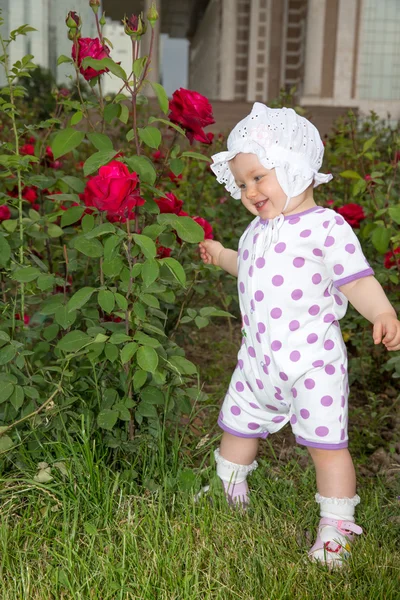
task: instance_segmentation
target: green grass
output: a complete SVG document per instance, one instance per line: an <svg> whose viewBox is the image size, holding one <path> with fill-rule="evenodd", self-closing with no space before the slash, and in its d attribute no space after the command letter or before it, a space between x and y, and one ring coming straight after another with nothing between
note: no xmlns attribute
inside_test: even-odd
<svg viewBox="0 0 400 600"><path fill-rule="evenodd" d="M0 530L0 597L5 600L24 599L128 599L193 600L198 599L245 600L368 599L394 600L400 598L400 563L397 489L393 478L379 477L363 480L358 489L362 502L357 511L357 521L367 531L356 543L347 570L332 573L320 566L308 563L305 557L314 537L318 520L318 510L313 498L315 489L313 468L293 458L283 464L273 458L259 458L260 467L249 479L252 495L251 510L243 513L227 508L210 458L204 467L196 470L197 480L185 479L185 471L167 470L159 480L164 482L153 492L120 476L120 472L106 466L105 457L83 439L80 443L43 449L43 459L50 462L63 459L69 473L63 476L56 467L51 470L55 480L41 485L33 480L37 465L26 463L23 473L0 480L2 511ZM199 490L201 479L213 483L210 495L197 504L193 502L193 490ZM148 455L143 466L149 478L155 471L160 458ZM212 448L219 443L215 437Z"/></svg>

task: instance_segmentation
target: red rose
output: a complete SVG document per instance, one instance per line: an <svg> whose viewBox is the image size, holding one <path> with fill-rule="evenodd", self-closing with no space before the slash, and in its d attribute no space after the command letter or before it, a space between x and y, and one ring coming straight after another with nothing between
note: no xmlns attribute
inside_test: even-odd
<svg viewBox="0 0 400 600"><path fill-rule="evenodd" d="M33 157L35 150L35 148L33 144L27 143L28 144L24 144L20 149L20 154L23 155L32 155Z"/></svg>
<svg viewBox="0 0 400 600"><path fill-rule="evenodd" d="M210 132L209 132L206 134L210 144L213 142L215 135L214 133Z"/></svg>
<svg viewBox="0 0 400 600"><path fill-rule="evenodd" d="M395 166L400 160L400 151L397 151L395 152L394 161Z"/></svg>
<svg viewBox="0 0 400 600"><path fill-rule="evenodd" d="M25 325L29 325L30 321L30 316L26 314L24 316L24 323ZM21 320L21 317L19 313L16 313L15 315L15 319L20 320Z"/></svg>
<svg viewBox="0 0 400 600"><path fill-rule="evenodd" d="M400 246L396 248L395 247L394 252L388 251L384 256L384 268L389 269L396 266L396 262L400 267L400 256L397 259L395 255L400 255L400 250Z"/></svg>
<svg viewBox="0 0 400 600"><path fill-rule="evenodd" d="M203 130L204 127L215 123L212 112L212 107L207 98L197 92L181 88L174 92L172 98L169 103L169 119L174 123L178 124L186 131L186 135L192 145L194 139L207 144L212 143Z"/></svg>
<svg viewBox="0 0 400 600"><path fill-rule="evenodd" d="M137 187L138 181L138 177L136 173L130 173L126 165L118 161L113 160L107 165L100 168L97 176L93 177L88 181L84 194L84 201L87 206L93 206L102 211L107 211L107 216L115 220L120 220L124 221L128 218L133 218L134 214L134 207L143 205L145 201L141 198Z"/></svg>
<svg viewBox="0 0 400 600"><path fill-rule="evenodd" d="M171 248L167 248L162 246L157 246L157 258L163 258L170 257L172 250Z"/></svg>
<svg viewBox="0 0 400 600"><path fill-rule="evenodd" d="M38 198L38 195L36 189L32 187L25 187L22 192L22 197L26 200L32 204L34 204Z"/></svg>
<svg viewBox="0 0 400 600"><path fill-rule="evenodd" d="M161 162L165 157L165 155L161 152L163 151L158 150L154 152L153 152L151 156L155 162Z"/></svg>
<svg viewBox="0 0 400 600"><path fill-rule="evenodd" d="M5 220L9 220L11 216L10 210L8 206L4 205L1 205L0 208L0 222L4 221Z"/></svg>
<svg viewBox="0 0 400 600"><path fill-rule="evenodd" d="M105 72L108 72L108 69L97 71L90 67L82 68L81 65L84 58L89 57L99 60L109 57L110 49L105 45L103 46L98 38L80 38L78 41L79 48L78 49L78 57L77 62L80 72L87 81L89 81L95 77ZM73 43L72 52L72 58L76 63L76 47Z"/></svg>
<svg viewBox="0 0 400 600"><path fill-rule="evenodd" d="M165 194L168 198L159 198L155 199L155 201L159 207L160 213L179 214L184 203L176 197L173 193L169 192Z"/></svg>
<svg viewBox="0 0 400 600"><path fill-rule="evenodd" d="M336 209L336 211L354 228L359 228L362 220L366 218L363 208L359 205L354 203L350 203Z"/></svg>
<svg viewBox="0 0 400 600"><path fill-rule="evenodd" d="M213 239L213 230L211 225L208 221L203 218L199 217L192 217L192 219L202 227L204 231L204 235L205 239Z"/></svg>
<svg viewBox="0 0 400 600"><path fill-rule="evenodd" d="M179 184L178 183L181 179L182 181L183 175L181 174L177 176L171 171L168 174L168 176L171 182L175 184Z"/></svg>

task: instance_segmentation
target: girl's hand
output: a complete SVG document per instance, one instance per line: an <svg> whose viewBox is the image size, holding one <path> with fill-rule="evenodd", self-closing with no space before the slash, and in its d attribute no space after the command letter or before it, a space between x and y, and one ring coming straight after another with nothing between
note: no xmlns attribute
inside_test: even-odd
<svg viewBox="0 0 400 600"><path fill-rule="evenodd" d="M199 243L200 253L201 258L205 264L211 264L215 266L220 266L219 262L219 258L222 251L224 247L221 243L214 240L205 240Z"/></svg>
<svg viewBox="0 0 400 600"><path fill-rule="evenodd" d="M400 350L400 322L392 313L383 313L377 317L374 323L373 330L373 335L374 343L377 344L382 341L388 351L393 351Z"/></svg>

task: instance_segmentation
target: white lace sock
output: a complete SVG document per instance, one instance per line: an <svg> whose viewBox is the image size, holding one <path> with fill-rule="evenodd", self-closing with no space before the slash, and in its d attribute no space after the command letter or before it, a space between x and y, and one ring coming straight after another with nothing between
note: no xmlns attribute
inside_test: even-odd
<svg viewBox="0 0 400 600"><path fill-rule="evenodd" d="M215 460L217 464L217 474L222 481L227 499L230 504L242 504L246 506L249 500L248 494L247 475L258 467L257 461L253 461L250 465L240 465L229 461L220 455L219 449L215 449L214 454Z"/></svg>
<svg viewBox="0 0 400 600"><path fill-rule="evenodd" d="M320 504L320 516L345 521L355 522L354 516L355 510L355 506L359 504L360 499L357 494L352 498L330 498L324 497L317 493L315 496L316 503ZM334 541L345 547L347 542L346 538L336 527L328 525L323 525L320 535L323 542ZM324 550L319 550L314 553L314 559L325 561L324 554ZM331 553L329 561L342 560L343 556Z"/></svg>

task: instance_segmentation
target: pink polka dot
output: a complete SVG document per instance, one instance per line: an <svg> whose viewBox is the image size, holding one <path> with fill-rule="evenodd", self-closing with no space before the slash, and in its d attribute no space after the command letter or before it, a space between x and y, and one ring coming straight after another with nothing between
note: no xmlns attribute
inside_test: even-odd
<svg viewBox="0 0 400 600"><path fill-rule="evenodd" d="M283 396L281 394L277 393L273 395L275 396L274 397L278 400L283 400Z"/></svg>
<svg viewBox="0 0 400 600"><path fill-rule="evenodd" d="M313 367L318 368L323 366L324 365L324 361L322 360L317 360L312 363Z"/></svg>
<svg viewBox="0 0 400 600"><path fill-rule="evenodd" d="M334 374L336 370L334 366L330 364L325 366L325 371L328 375L332 375Z"/></svg>
<svg viewBox="0 0 400 600"><path fill-rule="evenodd" d="M284 252L284 251L286 248L286 244L282 242L280 242L274 247L275 252L280 253Z"/></svg>
<svg viewBox="0 0 400 600"><path fill-rule="evenodd" d="M270 313L272 318L276 319L280 318L282 314L282 310L281 309L276 307L277 308L273 308Z"/></svg>
<svg viewBox="0 0 400 600"><path fill-rule="evenodd" d="M249 382L247 381L246 380L246 384L251 392L253 392L253 390Z"/></svg>
<svg viewBox="0 0 400 600"><path fill-rule="evenodd" d="M341 405L342 409L344 407L346 402L345 397L343 394L341 397Z"/></svg>
<svg viewBox="0 0 400 600"><path fill-rule="evenodd" d="M309 378L304 381L305 388L306 387L308 389L313 389L315 386L315 381L313 379Z"/></svg>
<svg viewBox="0 0 400 600"><path fill-rule="evenodd" d="M296 388L293 387L291 390L291 392L294 398L298 397L297 396L297 392Z"/></svg>
<svg viewBox="0 0 400 600"><path fill-rule="evenodd" d="M268 375L269 373L268 367L265 365L264 364L263 369L264 373Z"/></svg>
<svg viewBox="0 0 400 600"><path fill-rule="evenodd" d="M343 441L345 438L345 431L343 428L341 431L341 440Z"/></svg>
<svg viewBox="0 0 400 600"><path fill-rule="evenodd" d="M246 316L245 314L243 319L245 324L248 326L250 325L249 319L247 315Z"/></svg>
<svg viewBox="0 0 400 600"><path fill-rule="evenodd" d="M300 416L304 419L308 419L310 415L309 411L306 409L301 409L300 412Z"/></svg>
<svg viewBox="0 0 400 600"><path fill-rule="evenodd" d="M238 361L238 365L241 370L243 369L244 363L242 359L239 359Z"/></svg>
<svg viewBox="0 0 400 600"><path fill-rule="evenodd" d="M325 247L329 247L333 245L335 241L336 240L332 237L334 236L327 236L327 237L324 244Z"/></svg>
<svg viewBox="0 0 400 600"><path fill-rule="evenodd" d="M255 304L253 299L251 299L250 303L250 307L253 312L255 311Z"/></svg>
<svg viewBox="0 0 400 600"><path fill-rule="evenodd" d="M333 314L329 313L325 315L323 320L325 321L323 322L329 323L333 322L335 320L335 316Z"/></svg>
<svg viewBox="0 0 400 600"><path fill-rule="evenodd" d="M324 426L320 426L315 429L315 434L319 437L325 437L329 434L329 430L328 428Z"/></svg>
<svg viewBox="0 0 400 600"><path fill-rule="evenodd" d="M346 371L344 367L345 366L341 364L340 369L341 367L341 371L344 375L346 372Z"/></svg>
<svg viewBox="0 0 400 600"><path fill-rule="evenodd" d="M265 407L270 410L274 411L278 411L278 408L272 405L266 404Z"/></svg>
<svg viewBox="0 0 400 600"><path fill-rule="evenodd" d="M245 292L245 287L243 282L240 282L239 285L240 292L243 293Z"/></svg>
<svg viewBox="0 0 400 600"><path fill-rule="evenodd" d="M311 234L311 230L307 229L305 230L303 230L300 234L301 237L304 238L309 237Z"/></svg>
<svg viewBox="0 0 400 600"><path fill-rule="evenodd" d="M344 267L340 264L336 264L333 269L335 274L337 275L341 275L344 271Z"/></svg>
<svg viewBox="0 0 400 600"><path fill-rule="evenodd" d="M265 333L266 329L265 324L263 322L259 322L257 326L258 328L259 333L261 334Z"/></svg>
<svg viewBox="0 0 400 600"><path fill-rule="evenodd" d="M288 223L292 225L297 223L301 220L300 219L299 217L294 217L290 219L289 218Z"/></svg>
<svg viewBox="0 0 400 600"><path fill-rule="evenodd" d="M230 410L233 415L237 416L241 414L241 409L237 406L232 406Z"/></svg>
<svg viewBox="0 0 400 600"><path fill-rule="evenodd" d="M299 351L292 351L290 355L290 360L293 362L297 362L300 358L301 356Z"/></svg>
<svg viewBox="0 0 400 600"><path fill-rule="evenodd" d="M244 390L244 386L242 382L238 381L235 386L237 391L239 392L243 392Z"/></svg>
<svg viewBox="0 0 400 600"><path fill-rule="evenodd" d="M274 340L271 345L271 349L274 351L278 351L282 347L282 343L278 340Z"/></svg>
<svg viewBox="0 0 400 600"><path fill-rule="evenodd" d="M257 290L259 291L256 291L254 297L257 302L258 302L262 301L264 297L264 293L260 290Z"/></svg>
<svg viewBox="0 0 400 600"><path fill-rule="evenodd" d="M260 409L260 407L254 403L252 402L249 403L249 404L252 408L256 409Z"/></svg>
<svg viewBox="0 0 400 600"><path fill-rule="evenodd" d="M252 422L248 423L248 428L251 430L255 430L259 428L261 426L257 423Z"/></svg>
<svg viewBox="0 0 400 600"><path fill-rule="evenodd" d="M280 395L281 391L282 391L280 387L276 386L274 386L274 388Z"/></svg>
<svg viewBox="0 0 400 600"><path fill-rule="evenodd" d="M338 226L339 225L343 225L344 223L344 222L343 218L337 215L336 217L335 215L335 220Z"/></svg>
<svg viewBox="0 0 400 600"><path fill-rule="evenodd" d="M259 341L257 342L261 344L261 337L259 333L257 331L256 336L256 340Z"/></svg>
<svg viewBox="0 0 400 600"><path fill-rule="evenodd" d="M309 312L310 315L315 316L319 313L320 309L321 308L317 305L314 305L310 307L308 312Z"/></svg>
<svg viewBox="0 0 400 600"><path fill-rule="evenodd" d="M300 300L298 299L302 298L303 294L302 290L298 289L296 289L292 292L291 296L293 300Z"/></svg>
<svg viewBox="0 0 400 600"><path fill-rule="evenodd" d="M247 260L249 256L249 251L246 249L243 254L243 260Z"/></svg>
<svg viewBox="0 0 400 600"><path fill-rule="evenodd" d="M333 349L335 345L333 341L334 340L327 340L324 342L324 346L325 350L331 350Z"/></svg>
<svg viewBox="0 0 400 600"><path fill-rule="evenodd" d="M315 343L318 339L318 335L314 333L312 333L307 336L307 341L310 345L311 344Z"/></svg>
<svg viewBox="0 0 400 600"><path fill-rule="evenodd" d="M271 362L271 360L269 356L268 355L264 355L264 360L267 366L269 366Z"/></svg>
<svg viewBox="0 0 400 600"><path fill-rule="evenodd" d="M248 354L253 358L257 357L256 356L256 353L254 347L250 346L249 346L248 350Z"/></svg>
<svg viewBox="0 0 400 600"><path fill-rule="evenodd" d="M329 226L330 222L328 221L324 221L323 224L323 226L326 230Z"/></svg>
<svg viewBox="0 0 400 600"><path fill-rule="evenodd" d="M316 256L322 257L323 256L323 252L320 249L316 248L314 249L313 250L313 254Z"/></svg>
<svg viewBox="0 0 400 600"><path fill-rule="evenodd" d="M300 326L300 325L299 321L295 320L292 320L289 324L289 328L292 332L293 331L297 330Z"/></svg>
<svg viewBox="0 0 400 600"><path fill-rule="evenodd" d="M259 236L259 233L257 233L253 238L253 244L254 244L256 243Z"/></svg>
<svg viewBox="0 0 400 600"><path fill-rule="evenodd" d="M238 248L238 257L240 257L241 253L241 248Z"/></svg>
<svg viewBox="0 0 400 600"><path fill-rule="evenodd" d="M278 423L282 422L285 418L284 416L275 416L277 417L273 417L272 421L276 423Z"/></svg>
<svg viewBox="0 0 400 600"><path fill-rule="evenodd" d="M288 377L286 373L282 372L279 373L280 378L284 381L287 381L288 379Z"/></svg>
<svg viewBox="0 0 400 600"><path fill-rule="evenodd" d="M351 253L349 254L354 254L355 250L355 246L352 244L347 244L345 247L346 252Z"/></svg>
<svg viewBox="0 0 400 600"><path fill-rule="evenodd" d="M264 389L264 386L261 380L257 379L256 380L257 385L260 390Z"/></svg>
<svg viewBox="0 0 400 600"><path fill-rule="evenodd" d="M324 292L324 297L330 297L330 295L329 288L326 288Z"/></svg>
<svg viewBox="0 0 400 600"><path fill-rule="evenodd" d="M325 406L326 407L330 406L333 402L333 398L331 396L327 395L321 398L321 405Z"/></svg>
<svg viewBox="0 0 400 600"><path fill-rule="evenodd" d="M254 272L254 268L253 265L251 265L248 272L249 276L252 277Z"/></svg>
<svg viewBox="0 0 400 600"><path fill-rule="evenodd" d="M276 275L272 278L272 282L274 286L280 286L283 284L284 280L284 278L280 275Z"/></svg>
<svg viewBox="0 0 400 600"><path fill-rule="evenodd" d="M223 420L224 416L222 411L220 411L219 416L220 419Z"/></svg>
<svg viewBox="0 0 400 600"><path fill-rule="evenodd" d="M322 278L322 276L318 273L317 273L312 276L312 282L315 284L319 284L321 282Z"/></svg>
<svg viewBox="0 0 400 600"><path fill-rule="evenodd" d="M261 257L256 260L256 264L257 268L263 268L265 265L265 259Z"/></svg>
<svg viewBox="0 0 400 600"><path fill-rule="evenodd" d="M296 268L300 268L303 267L305 263L305 259L301 257L297 257L293 260L293 264Z"/></svg>
<svg viewBox="0 0 400 600"><path fill-rule="evenodd" d="M297 418L295 414L294 414L291 416L290 423L293 425L297 423Z"/></svg>

